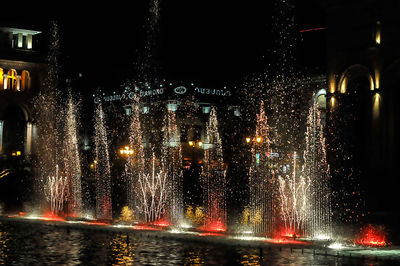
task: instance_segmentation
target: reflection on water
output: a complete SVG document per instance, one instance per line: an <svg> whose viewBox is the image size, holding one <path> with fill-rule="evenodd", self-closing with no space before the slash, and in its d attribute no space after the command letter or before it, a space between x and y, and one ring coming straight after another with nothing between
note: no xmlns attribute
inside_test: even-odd
<svg viewBox="0 0 400 266"><path fill-rule="evenodd" d="M0 223L0 264L7 265L128 265L262 265L291 265L385 265L384 261L364 260L331 256L314 256L311 250L305 250L285 248L280 249L276 247L263 249L226 246L219 246L208 244L191 243L187 241L163 240L152 238L136 238L125 233L111 232L57 227L45 224L17 223Z"/></svg>
<svg viewBox="0 0 400 266"><path fill-rule="evenodd" d="M129 235L123 234L116 234L115 236L110 243L112 260L114 261L113 265L126 265L133 264L135 255L135 253L134 253L137 243L132 242L128 236Z"/></svg>

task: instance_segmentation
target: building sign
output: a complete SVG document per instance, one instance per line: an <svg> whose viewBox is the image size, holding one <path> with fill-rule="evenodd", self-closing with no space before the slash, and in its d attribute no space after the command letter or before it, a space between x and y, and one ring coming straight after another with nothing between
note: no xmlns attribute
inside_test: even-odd
<svg viewBox="0 0 400 266"><path fill-rule="evenodd" d="M195 90L198 93L205 95L209 95L224 96L231 96L231 92L228 90L213 89L203 88L196 87Z"/></svg>
<svg viewBox="0 0 400 266"><path fill-rule="evenodd" d="M182 86L181 86L174 88L174 92L177 94L185 94L187 90L186 87Z"/></svg>
<svg viewBox="0 0 400 266"><path fill-rule="evenodd" d="M116 94L108 96L102 96L104 97L98 96L97 95L94 99L94 103L98 104L100 101L101 98L104 102L108 102L119 101L128 99L132 100L134 97L135 93L134 92L130 92L128 93Z"/></svg>
<svg viewBox="0 0 400 266"><path fill-rule="evenodd" d="M159 88L155 89L141 90L139 88L139 96L142 97L157 95L161 95L164 94L164 88Z"/></svg>
<svg viewBox="0 0 400 266"><path fill-rule="evenodd" d="M125 87L125 92L117 94L106 96L103 93L103 96L94 96L94 103L98 104L101 100L105 102L110 102L128 100L133 100L135 93L140 97L148 97L162 95L166 94L167 89L163 87L151 89L141 89L136 86L134 90L130 91L129 92L130 88ZM208 95L218 97L218 96L223 97L231 96L231 91L224 89L215 89L203 88L195 87L193 93L203 95ZM186 94L188 91L187 87L183 86L178 86L173 89L174 93L181 95Z"/></svg>

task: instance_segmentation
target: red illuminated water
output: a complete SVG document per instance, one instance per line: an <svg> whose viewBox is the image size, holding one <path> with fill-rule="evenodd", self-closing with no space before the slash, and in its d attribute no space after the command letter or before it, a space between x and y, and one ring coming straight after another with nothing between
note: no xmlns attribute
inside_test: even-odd
<svg viewBox="0 0 400 266"><path fill-rule="evenodd" d="M356 237L355 242L356 244L361 245L373 247L380 247L385 246L390 244L387 239L386 235L383 228L379 227L376 227L370 224L369 224L361 228L359 235Z"/></svg>
<svg viewBox="0 0 400 266"><path fill-rule="evenodd" d="M215 221L213 222L207 223L207 224L199 228L201 231L214 232L225 232L226 230L226 226L223 222L219 221Z"/></svg>

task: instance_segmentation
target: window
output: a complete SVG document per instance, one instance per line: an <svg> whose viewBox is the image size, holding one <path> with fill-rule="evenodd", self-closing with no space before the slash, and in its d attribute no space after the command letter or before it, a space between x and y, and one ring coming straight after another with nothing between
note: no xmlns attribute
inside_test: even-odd
<svg viewBox="0 0 400 266"><path fill-rule="evenodd" d="M22 70L21 85L21 90L24 91L29 89L30 87L30 73L28 71L24 70L23 72Z"/></svg>
<svg viewBox="0 0 400 266"><path fill-rule="evenodd" d="M176 102L174 101L169 101L171 102L167 103L167 110L170 111L174 112L177 111L177 107L178 107Z"/></svg>
<svg viewBox="0 0 400 266"><path fill-rule="evenodd" d="M16 70L12 69L8 71L7 84L7 89L14 90L16 88L16 84L17 74Z"/></svg>
<svg viewBox="0 0 400 266"><path fill-rule="evenodd" d="M326 96L323 94L322 94L318 96L317 101L318 108L325 109L326 109Z"/></svg>
<svg viewBox="0 0 400 266"><path fill-rule="evenodd" d="M203 114L207 114L210 113L211 107L209 106L203 106L202 108L202 112Z"/></svg>
<svg viewBox="0 0 400 266"><path fill-rule="evenodd" d="M4 80L3 74L4 76L4 72L2 68L0 68L0 89L4 89L3 78Z"/></svg>
<svg viewBox="0 0 400 266"><path fill-rule="evenodd" d="M143 106L142 109L142 114L148 114L149 112L149 107L147 106Z"/></svg>

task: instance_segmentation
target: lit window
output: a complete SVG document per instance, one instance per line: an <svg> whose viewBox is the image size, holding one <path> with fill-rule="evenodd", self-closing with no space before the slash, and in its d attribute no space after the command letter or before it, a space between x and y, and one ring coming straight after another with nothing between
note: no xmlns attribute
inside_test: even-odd
<svg viewBox="0 0 400 266"><path fill-rule="evenodd" d="M132 110L130 106L126 106L124 107L125 111L125 115L131 115L132 114Z"/></svg>
<svg viewBox="0 0 400 266"><path fill-rule="evenodd" d="M177 109L177 104L175 103L168 103L167 106L168 111L170 111L175 112Z"/></svg>
<svg viewBox="0 0 400 266"><path fill-rule="evenodd" d="M322 95L319 95L317 99L317 103L318 107L322 109L326 109L326 97L323 93Z"/></svg>
<svg viewBox="0 0 400 266"><path fill-rule="evenodd" d="M8 71L7 84L7 89L13 90L14 88L15 90L16 84L16 80L17 74L16 70L12 69Z"/></svg>
<svg viewBox="0 0 400 266"><path fill-rule="evenodd" d="M148 114L149 112L149 107L147 106L143 106L142 109L142 113L144 114Z"/></svg>
<svg viewBox="0 0 400 266"><path fill-rule="evenodd" d="M239 107L234 107L234 116L239 117L240 115L240 111Z"/></svg>
<svg viewBox="0 0 400 266"><path fill-rule="evenodd" d="M30 88L30 73L28 71L24 70L23 72L22 70L21 85L21 89L22 91L26 90Z"/></svg>
<svg viewBox="0 0 400 266"><path fill-rule="evenodd" d="M2 68L0 68L0 89L4 89L3 78L4 72Z"/></svg>
<svg viewBox="0 0 400 266"><path fill-rule="evenodd" d="M211 107L209 106L203 106L202 109L202 113L206 114L210 113Z"/></svg>

